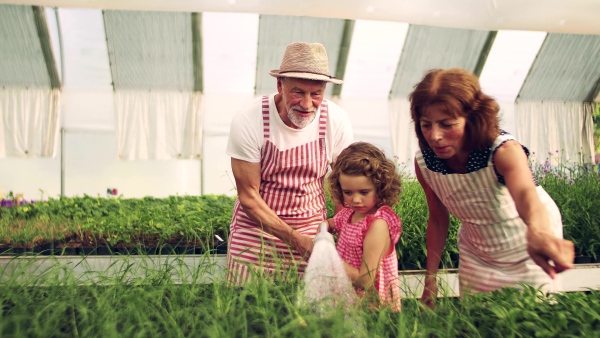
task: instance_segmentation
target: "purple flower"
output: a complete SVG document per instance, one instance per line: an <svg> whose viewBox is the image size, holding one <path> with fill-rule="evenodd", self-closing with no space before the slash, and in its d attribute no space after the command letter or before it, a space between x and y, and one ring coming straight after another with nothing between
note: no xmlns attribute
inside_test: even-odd
<svg viewBox="0 0 600 338"><path fill-rule="evenodd" d="M551 156L554 154L552 152L548 152L548 155Z"/></svg>

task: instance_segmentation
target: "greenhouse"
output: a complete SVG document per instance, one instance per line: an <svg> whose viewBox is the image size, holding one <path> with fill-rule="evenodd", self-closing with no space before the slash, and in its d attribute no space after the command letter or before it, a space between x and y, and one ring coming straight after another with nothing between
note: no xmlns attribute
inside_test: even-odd
<svg viewBox="0 0 600 338"><path fill-rule="evenodd" d="M595 0L478 1L346 0L289 2L283 1L0 0L0 305L0 336L22 337L170 336L217 337L338 337L528 337L597 336L600 329L600 170L600 3ZM394 161L402 182L400 202L391 209L401 218L402 229L396 248L402 311L366 306L307 307L301 301L306 289L296 270L283 280L265 274L240 287L228 284L227 254L238 193L227 148L233 117L261 97L278 91L277 80L268 73L279 68L287 46L295 41L318 42L325 47L332 76L343 81L341 85L328 84L323 97L346 110L355 140L372 143ZM478 76L482 90L500 104L500 126L530 150L529 161L534 177L559 207L564 238L574 243L574 267L561 273L553 294L523 283L522 289L505 288L487 293L460 293L458 234L461 221L451 214L447 242L439 262L437 306L432 311L421 304L427 260L428 200L415 175L415 153L420 149L411 115L409 96L429 69L462 68ZM332 218L337 209L329 191L325 190L327 215Z"/></svg>

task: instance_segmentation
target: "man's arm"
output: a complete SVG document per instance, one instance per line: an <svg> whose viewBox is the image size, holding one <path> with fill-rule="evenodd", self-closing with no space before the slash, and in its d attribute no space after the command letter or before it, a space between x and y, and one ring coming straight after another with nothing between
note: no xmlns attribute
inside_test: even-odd
<svg viewBox="0 0 600 338"><path fill-rule="evenodd" d="M261 170L260 163L253 163L233 158L231 160L232 171L235 179L239 199L242 207L248 216L258 224L264 231L277 237L289 245L293 249L304 255L312 250L313 239L294 230L276 215L276 214L264 201L261 197L259 192L260 184L260 174Z"/></svg>

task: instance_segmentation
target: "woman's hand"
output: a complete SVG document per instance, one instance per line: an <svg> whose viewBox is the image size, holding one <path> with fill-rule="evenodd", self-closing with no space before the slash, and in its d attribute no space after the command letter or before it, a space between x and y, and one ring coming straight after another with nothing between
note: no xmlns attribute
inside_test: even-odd
<svg viewBox="0 0 600 338"><path fill-rule="evenodd" d="M570 241L559 238L548 232L539 232L529 227L527 234L527 240L528 244L527 249L530 256L534 261L538 265L554 280L556 274L573 267L574 257L574 244Z"/></svg>
<svg viewBox="0 0 600 338"><path fill-rule="evenodd" d="M437 281L435 275L426 275L425 279L424 288L422 296L420 300L423 305L433 310L435 309L435 301L437 297L438 291L438 286Z"/></svg>

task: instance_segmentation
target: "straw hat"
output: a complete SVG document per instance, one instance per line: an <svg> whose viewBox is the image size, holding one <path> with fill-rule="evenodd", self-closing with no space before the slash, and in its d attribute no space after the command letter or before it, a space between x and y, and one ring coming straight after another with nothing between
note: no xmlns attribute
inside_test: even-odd
<svg viewBox="0 0 600 338"><path fill-rule="evenodd" d="M294 42L288 45L286 49L279 69L269 71L269 74L274 77L288 77L324 81L339 84L343 83L343 80L338 79L330 75L328 64L328 59L326 51L323 45L319 43Z"/></svg>

